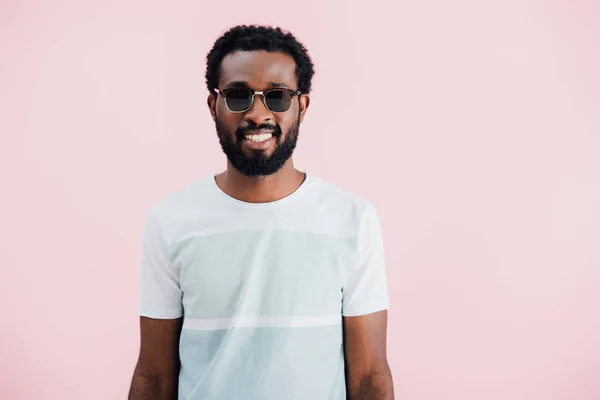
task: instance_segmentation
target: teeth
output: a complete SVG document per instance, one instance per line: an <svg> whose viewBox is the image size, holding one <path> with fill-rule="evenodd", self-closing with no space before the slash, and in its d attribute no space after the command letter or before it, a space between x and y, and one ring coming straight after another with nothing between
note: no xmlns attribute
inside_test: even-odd
<svg viewBox="0 0 600 400"><path fill-rule="evenodd" d="M261 142L269 139L273 136L272 133L266 133L268 134L249 135L245 135L245 139L250 141L257 142Z"/></svg>

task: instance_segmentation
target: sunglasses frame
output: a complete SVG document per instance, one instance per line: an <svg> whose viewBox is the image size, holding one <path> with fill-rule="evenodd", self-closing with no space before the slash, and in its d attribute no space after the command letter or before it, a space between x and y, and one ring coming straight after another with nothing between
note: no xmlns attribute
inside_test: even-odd
<svg viewBox="0 0 600 400"><path fill-rule="evenodd" d="M290 110L295 96L299 96L303 93L300 91L294 90L287 88L275 88L269 89L262 91L257 91L247 88L233 88L221 89L215 88L213 89L217 94L221 94L224 100L224 102L229 112L236 113L243 113L249 110L252 106L254 102L254 99L257 94L262 96L262 100L264 105L270 112L275 113L284 113ZM228 90L237 90L242 89L248 90L252 93L250 104L246 109L239 111L232 111L227 103L227 97L224 92ZM266 99L266 94L275 91L286 91L291 93L292 99L289 106L287 110L283 111L275 111L271 110L267 104Z"/></svg>

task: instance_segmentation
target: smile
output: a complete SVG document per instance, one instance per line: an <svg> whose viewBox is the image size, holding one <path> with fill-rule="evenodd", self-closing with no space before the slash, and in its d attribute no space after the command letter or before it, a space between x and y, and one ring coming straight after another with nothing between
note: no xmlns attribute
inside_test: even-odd
<svg viewBox="0 0 600 400"><path fill-rule="evenodd" d="M263 133L259 134L249 134L244 136L245 140L251 141L257 143L263 142L270 139L274 135L271 133Z"/></svg>

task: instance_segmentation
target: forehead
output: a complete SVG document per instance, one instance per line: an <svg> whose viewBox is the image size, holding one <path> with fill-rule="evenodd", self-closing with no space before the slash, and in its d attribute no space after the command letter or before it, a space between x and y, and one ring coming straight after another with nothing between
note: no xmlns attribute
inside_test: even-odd
<svg viewBox="0 0 600 400"><path fill-rule="evenodd" d="M237 51L229 54L221 61L220 72L219 87L223 87L232 82L247 82L249 88L257 90L264 89L274 83L285 83L288 87L296 89L297 84L295 71L296 65L294 59L290 55L279 52L270 52L262 51Z"/></svg>

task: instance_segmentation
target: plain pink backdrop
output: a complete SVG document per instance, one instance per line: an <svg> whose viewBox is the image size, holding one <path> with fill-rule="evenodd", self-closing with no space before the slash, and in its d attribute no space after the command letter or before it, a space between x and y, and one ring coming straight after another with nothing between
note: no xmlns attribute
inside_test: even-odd
<svg viewBox="0 0 600 400"><path fill-rule="evenodd" d="M0 5L0 172L1 183L0 232L0 399L100 400L125 399L138 351L137 280L141 232L149 207L157 200L203 176L226 167L206 105L205 56L217 36L236 23L270 23L291 30L307 46L317 67L311 105L301 130L295 165L375 203L381 216L386 245L391 303L389 318L389 356L398 400L590 400L600 398L600 50L600 4L595 1L492 1L348 2L308 1L300 2L31 1L1 0Z"/></svg>

